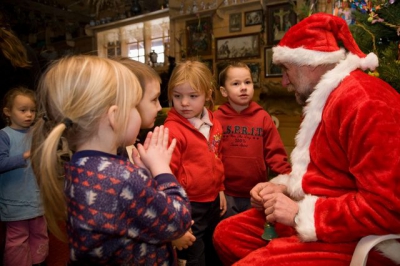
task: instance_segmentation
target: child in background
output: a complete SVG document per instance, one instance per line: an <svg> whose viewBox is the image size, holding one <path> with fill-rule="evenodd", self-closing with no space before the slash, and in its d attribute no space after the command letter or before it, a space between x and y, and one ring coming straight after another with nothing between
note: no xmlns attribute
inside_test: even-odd
<svg viewBox="0 0 400 266"><path fill-rule="evenodd" d="M222 105L214 112L214 116L221 122L223 128L222 155L222 159L225 170L225 191L227 203L227 211L223 218L226 218L251 208L250 197L250 191L257 183L268 181L268 168L277 174L282 174L289 173L291 169L284 146L282 142L279 134L270 116L263 108L253 101L254 87L250 69L245 63L239 62L233 62L220 72L219 79L220 90L223 97L227 97L228 101Z"/></svg>
<svg viewBox="0 0 400 266"><path fill-rule="evenodd" d="M133 157L135 164L116 155L118 147L130 145L135 141L141 125L141 119L136 107L142 97L142 92L139 82L129 69L115 61L94 56L85 56L81 55L64 58L52 64L42 77L38 91L40 107L43 117L35 125L33 133L34 137L32 145L35 171L41 174L40 185L43 196L50 230L56 235L63 237L57 222L67 214L67 232L70 249L70 265L176 265L176 260L171 241L182 235L190 228L191 222L189 202L183 189L172 174L169 164L176 143L174 139L168 147L168 129L157 127L149 133L143 145L139 145ZM60 169L60 163L70 151L74 152L71 159L64 164L64 169Z"/></svg>
<svg viewBox="0 0 400 266"><path fill-rule="evenodd" d="M126 57L117 57L113 59L122 64L128 68L137 78L140 84L143 91L142 98L137 106L142 121L141 125L141 129L148 129L153 128L158 113L162 108L159 101L160 92L160 88L161 78L155 70L149 66L138 61L136 61Z"/></svg>
<svg viewBox="0 0 400 266"><path fill-rule="evenodd" d="M157 117L157 114L162 108L159 101L159 98L161 91L160 85L161 79L157 72L149 66L140 62L124 57L113 58L128 68L137 78L143 91L142 98L137 106L142 121L141 125L141 129L147 131L154 127L155 121ZM195 238L189 229L181 238L172 241L173 246L180 250L192 245L195 240ZM133 145L127 147L128 155L132 161L131 153L132 154Z"/></svg>
<svg viewBox="0 0 400 266"><path fill-rule="evenodd" d="M170 141L174 138L178 141L171 160L171 169L188 194L191 206L191 212L194 223L191 228L197 240L186 250L178 251L178 258L186 260L186 266L199 265L220 265L219 260L212 243L212 235L215 227L226 210L226 203L223 191L224 170L220 155L220 144L222 136L222 128L220 124L213 116L212 112L205 107L206 102L210 102L212 107L212 94L214 89L212 81L212 75L207 66L200 62L194 61L187 61L177 64L172 73L168 86L168 98L174 104L169 112L164 125L170 130Z"/></svg>
<svg viewBox="0 0 400 266"><path fill-rule="evenodd" d="M128 68L137 78L141 86L142 90L142 98L137 106L142 121L141 126L141 130L138 135L138 140L139 142L144 140L147 134L154 126L157 114L162 108L159 101L160 91L160 84L161 80L158 74L149 66L138 61L136 61L126 57L114 57L112 59L122 64ZM129 158L132 163L132 149L135 149L133 144L126 147L120 147L118 154Z"/></svg>
<svg viewBox="0 0 400 266"><path fill-rule="evenodd" d="M2 221L6 222L6 240L4 254L4 266L10 266L19 265L24 266L39 265L45 261L48 253L48 238L46 221L44 217L44 211L40 196L39 188L31 167L29 160L31 139L28 135L28 131L35 120L36 114L36 102L34 92L24 87L16 87L7 92L4 98L3 114L8 125L0 131L0 217Z"/></svg>

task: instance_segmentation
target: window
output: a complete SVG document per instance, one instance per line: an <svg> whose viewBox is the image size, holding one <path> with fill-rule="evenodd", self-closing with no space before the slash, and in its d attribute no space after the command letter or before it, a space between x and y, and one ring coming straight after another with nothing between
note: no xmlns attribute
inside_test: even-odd
<svg viewBox="0 0 400 266"><path fill-rule="evenodd" d="M144 42L142 41L138 42L133 42L128 44L128 57L134 60L139 61L143 63L145 63L145 55Z"/></svg>
<svg viewBox="0 0 400 266"><path fill-rule="evenodd" d="M127 25L118 27L105 31L97 31L98 53L99 56L108 57L119 55L130 58L145 63L150 64L150 54L153 50L157 55L157 62L156 66L163 66L169 53L169 44L170 40L169 35L169 13L167 12L161 17L141 22L135 21L135 17L132 18L132 23Z"/></svg>
<svg viewBox="0 0 400 266"><path fill-rule="evenodd" d="M143 34L143 23L139 23L141 24L137 24L131 25L123 29L125 33L125 41L126 39L128 53L127 56L132 59L140 62L145 63L145 50Z"/></svg>
<svg viewBox="0 0 400 266"><path fill-rule="evenodd" d="M152 51L156 52L158 56L157 59L157 63L162 64L165 62L166 53L169 47L169 18L168 20L164 19L159 19L157 20L151 21L151 51Z"/></svg>

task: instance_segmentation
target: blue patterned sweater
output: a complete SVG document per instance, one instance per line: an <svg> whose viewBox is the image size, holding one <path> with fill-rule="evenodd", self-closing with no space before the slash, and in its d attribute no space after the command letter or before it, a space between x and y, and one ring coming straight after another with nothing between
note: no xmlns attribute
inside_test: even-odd
<svg viewBox="0 0 400 266"><path fill-rule="evenodd" d="M96 151L81 151L74 154L70 162L65 164L65 173L66 177L65 192L68 208L68 215L67 230L70 249L70 260L80 265L175 265L175 254L170 241L182 235L191 227L190 204L184 190L172 174L162 174L152 178L147 170L134 165L124 158Z"/></svg>

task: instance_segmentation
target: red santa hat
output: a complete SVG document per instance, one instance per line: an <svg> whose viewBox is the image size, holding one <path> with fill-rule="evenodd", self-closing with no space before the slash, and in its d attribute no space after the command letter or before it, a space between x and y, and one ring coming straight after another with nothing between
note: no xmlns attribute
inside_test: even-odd
<svg viewBox="0 0 400 266"><path fill-rule="evenodd" d="M369 69L374 70L379 64L377 56L373 53L366 55L360 49L354 39L345 20L336 16L324 13L318 13L312 15L291 27L281 40L278 45L273 48L273 60L274 64L291 63L298 65L303 65L316 66L324 64L336 63L347 58L345 48L352 56L352 64L356 68ZM338 46L339 42L343 44L345 49Z"/></svg>

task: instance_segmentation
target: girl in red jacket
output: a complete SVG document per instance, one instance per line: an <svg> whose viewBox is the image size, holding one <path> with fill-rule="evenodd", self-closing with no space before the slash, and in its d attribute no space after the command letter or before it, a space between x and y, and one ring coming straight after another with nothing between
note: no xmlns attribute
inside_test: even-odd
<svg viewBox="0 0 400 266"><path fill-rule="evenodd" d="M254 85L249 67L245 63L239 62L232 62L219 74L219 82L221 94L228 99L227 103L220 106L218 110L214 112L214 116L221 122L224 132L222 144L223 163L225 168L225 191L227 203L227 211L223 218L231 216L251 208L250 197L250 191L257 183L268 181L268 167L273 173L280 174L285 174L291 172L291 167L288 161L287 155L279 134L270 116L262 107L252 100L254 93Z"/></svg>
<svg viewBox="0 0 400 266"><path fill-rule="evenodd" d="M212 108L213 78L211 72L203 63L195 61L186 61L176 66L171 76L168 86L168 98L173 104L164 125L170 130L170 141L174 138L178 141L171 160L171 168L174 174L186 191L190 201L193 221L192 231L197 240L188 249L178 252L178 258L186 260L186 266L199 265L220 265L212 243L212 235L215 227L226 210L226 202L224 194L224 170L220 154L222 134L222 128L211 112L205 107L206 103L210 103Z"/></svg>

